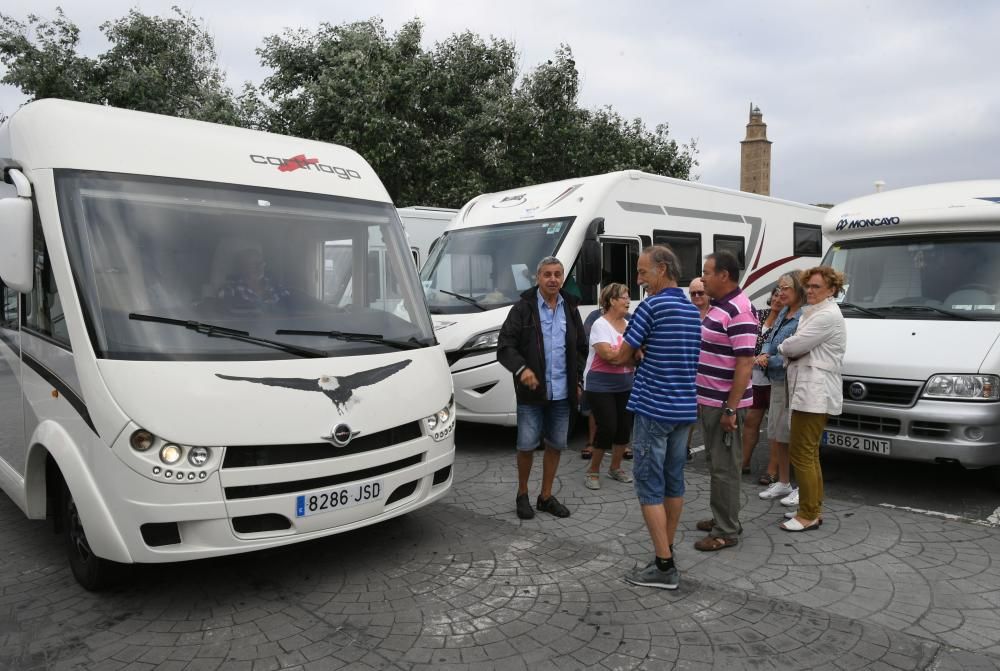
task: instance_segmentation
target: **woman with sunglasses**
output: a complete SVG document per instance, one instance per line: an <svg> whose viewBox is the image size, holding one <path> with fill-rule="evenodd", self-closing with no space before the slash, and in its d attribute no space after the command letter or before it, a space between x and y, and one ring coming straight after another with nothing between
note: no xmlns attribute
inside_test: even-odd
<svg viewBox="0 0 1000 671"><path fill-rule="evenodd" d="M793 532L815 530L822 524L821 509L823 498L822 473L819 460L819 445L828 415L840 415L843 399L841 369L847 342L845 322L835 298L843 288L845 279L843 274L828 266L818 266L802 273L808 306L803 312L797 331L778 346L778 350L787 360L787 387L791 412L790 425L790 459L799 484L799 503L797 512L786 514L787 519L780 525L783 530Z"/></svg>
<svg viewBox="0 0 1000 671"><path fill-rule="evenodd" d="M757 363L757 358L761 353L765 341L772 329L782 305L776 286L767 302L767 308L757 312L758 320L757 340L755 345L754 364L751 374L753 401L745 416L742 438L742 473L749 473L752 453L758 442L760 429L764 414L770 403L771 385L764 368Z"/></svg>
<svg viewBox="0 0 1000 671"><path fill-rule="evenodd" d="M777 284L780 301L784 305L777 317L775 326L765 341L762 352L755 360L755 364L763 367L766 371L771 384L771 395L768 413L767 433L770 445L770 458L765 475L760 482L768 487L758 495L765 500L781 497L781 505L798 505L798 493L791 485L788 447L790 427L790 417L786 389L785 360L778 350L779 345L796 332L801 314L801 308L805 301L805 292L800 280L800 273L796 271L779 277Z"/></svg>

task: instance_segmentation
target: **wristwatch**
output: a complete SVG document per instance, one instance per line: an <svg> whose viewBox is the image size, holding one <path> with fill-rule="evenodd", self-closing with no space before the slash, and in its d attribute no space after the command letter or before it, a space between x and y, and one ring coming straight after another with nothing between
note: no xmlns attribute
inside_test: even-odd
<svg viewBox="0 0 1000 671"><path fill-rule="evenodd" d="M736 414L736 410L730 407L724 407L723 410L723 414L726 416L732 416Z"/></svg>

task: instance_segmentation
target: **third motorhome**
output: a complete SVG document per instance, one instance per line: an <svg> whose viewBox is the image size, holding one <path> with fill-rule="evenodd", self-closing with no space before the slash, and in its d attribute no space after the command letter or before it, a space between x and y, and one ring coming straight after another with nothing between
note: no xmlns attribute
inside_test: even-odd
<svg viewBox="0 0 1000 671"><path fill-rule="evenodd" d="M458 210L450 208L443 208L419 206L404 207L396 209L406 233L415 264L418 269L425 263L433 246L454 218Z"/></svg>
<svg viewBox="0 0 1000 671"><path fill-rule="evenodd" d="M826 247L820 229L826 209L634 171L622 171L477 196L463 207L422 268L421 276L438 339L445 347L454 379L456 405L459 419L512 426L516 419L512 377L496 360L497 335L508 311L521 292L533 285L537 261L555 254L567 269L566 289L580 296L584 316L594 308L601 285L620 281L629 287L633 299L641 298L635 269L640 250L653 243L667 244L678 254L683 268L682 287L701 274L704 254L725 249L736 254L743 269L742 286L756 303L764 302L782 272L818 263Z"/></svg>
<svg viewBox="0 0 1000 671"><path fill-rule="evenodd" d="M830 210L823 230L832 243L825 262L846 274L845 292L838 298L848 327L848 343L843 372L844 396L843 414L829 419L823 442L829 447L894 458L932 462L958 463L974 468L1000 464L1000 211L1000 179L939 184L895 190L851 200Z"/></svg>

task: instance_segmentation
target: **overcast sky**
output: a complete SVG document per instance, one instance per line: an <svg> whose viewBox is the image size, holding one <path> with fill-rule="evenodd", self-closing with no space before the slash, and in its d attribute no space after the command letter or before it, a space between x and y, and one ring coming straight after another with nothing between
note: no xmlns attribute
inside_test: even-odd
<svg viewBox="0 0 1000 671"><path fill-rule="evenodd" d="M700 151L696 173L702 183L739 188L739 141L743 138L751 101L762 109L772 147L772 196L806 202L837 202L873 191L873 182L884 179L888 188L951 180L1000 177L1000 37L1000 2L889 0L659 2L514 0L484 2L369 0L363 3L327 0L305 2L161 0L64 0L58 3L81 30L81 52L95 56L107 47L97 26L105 20L121 17L133 6L148 14L167 13L173 3L203 19L215 37L221 64L236 91L248 80L258 83L266 76L254 51L265 36L289 27L304 27L382 17L391 33L414 16L424 20L426 46L464 29L514 40L520 51L523 72L546 60L562 42L572 47L581 78L581 104L587 107L610 105L627 117L640 117L650 128L665 121L678 142L697 141ZM2 13L22 19L30 12L51 18L56 4L39 0L4 0ZM0 85L0 110L9 114L26 99L16 88Z"/></svg>

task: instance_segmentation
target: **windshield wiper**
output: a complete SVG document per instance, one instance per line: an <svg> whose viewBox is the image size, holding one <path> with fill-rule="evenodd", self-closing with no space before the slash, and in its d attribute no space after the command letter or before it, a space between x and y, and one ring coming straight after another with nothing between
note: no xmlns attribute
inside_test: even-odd
<svg viewBox="0 0 1000 671"><path fill-rule="evenodd" d="M304 357L317 358L325 358L330 356L324 351L254 336L248 332L195 321L132 313L127 316L132 320L166 324L180 326L210 337L223 337L273 348Z"/></svg>
<svg viewBox="0 0 1000 671"><path fill-rule="evenodd" d="M471 297L438 288L435 288L436 291L455 297L463 301L471 304L483 311L487 311L488 309L475 299Z"/></svg>
<svg viewBox="0 0 1000 671"><path fill-rule="evenodd" d="M975 320L975 318L969 315L960 312L927 305L904 305L900 306L887 306L876 308L877 310L892 311L932 311L959 320Z"/></svg>
<svg viewBox="0 0 1000 671"><path fill-rule="evenodd" d="M861 312L869 315L876 318L884 319L884 316L877 313L870 309L862 307L858 305L852 303L846 302L841 302L837 304L842 308L845 307L857 310Z"/></svg>
<svg viewBox="0 0 1000 671"><path fill-rule="evenodd" d="M401 340L387 339L380 334L376 334L352 332L311 330L300 330L283 329L275 331L277 335L293 335L326 337L351 342L366 342L378 344L382 344L400 349L416 349L431 346L427 343L423 343L413 336L406 341Z"/></svg>

